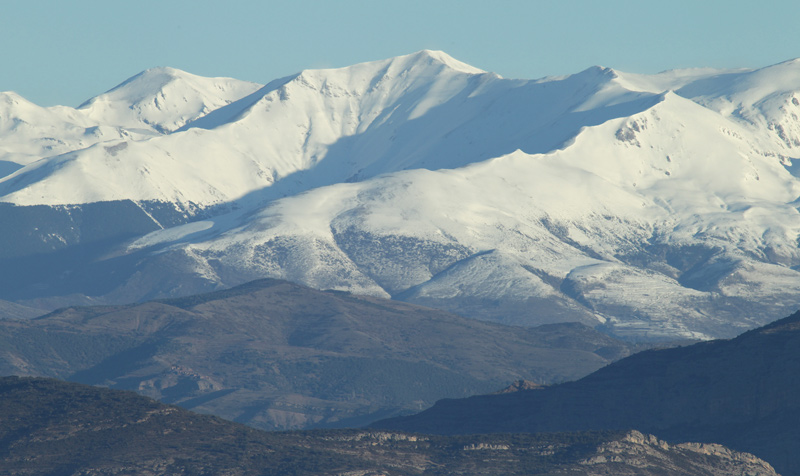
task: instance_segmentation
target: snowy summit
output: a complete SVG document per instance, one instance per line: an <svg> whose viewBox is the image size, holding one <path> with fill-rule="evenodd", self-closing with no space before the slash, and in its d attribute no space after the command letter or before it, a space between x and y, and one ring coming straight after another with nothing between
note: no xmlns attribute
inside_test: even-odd
<svg viewBox="0 0 800 476"><path fill-rule="evenodd" d="M9 92L0 97L0 212L18 215L41 205L70 218L73 229L30 230L29 247L63 253L93 238L74 232L76 210L96 210L99 203L118 204L143 224L106 243L100 264L62 271L76 274L114 271L114 280L87 278L79 286L48 278L47 291L27 298L82 295L105 302L184 294L234 285L258 277L279 277L315 287L384 296L451 310L468 316L524 325L576 320L633 339L729 337L795 311L800 290L800 216L797 209L800 196L800 60L753 70L679 70L644 76L596 66L570 76L529 80L507 79L462 63L437 50L423 52L339 69L307 70L262 86L228 78L203 78L169 68L147 70L77 108L41 108ZM35 259L21 253L7 259Z"/></svg>

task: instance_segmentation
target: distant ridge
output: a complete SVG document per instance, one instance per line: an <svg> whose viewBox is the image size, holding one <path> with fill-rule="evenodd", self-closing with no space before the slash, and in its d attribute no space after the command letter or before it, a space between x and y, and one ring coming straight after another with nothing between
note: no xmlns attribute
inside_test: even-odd
<svg viewBox="0 0 800 476"><path fill-rule="evenodd" d="M307 70L261 85L225 78L204 78L164 66L145 71L78 108L41 108L9 92L0 97L0 250L0 299L47 309L82 303L114 304L180 296L231 287L259 278L282 279L313 287L402 300L485 320L530 326L577 321L634 341L729 338L795 311L800 293L800 215L796 209L800 194L800 62L794 60L758 69L694 69L642 75L596 66L571 75L530 80L506 79L455 60L441 51L426 51L334 69Z"/></svg>
<svg viewBox="0 0 800 476"><path fill-rule="evenodd" d="M364 475L391 474L400 476L443 473L471 476L503 474L566 474L601 475L608 471L635 476L678 475L738 476L742 475L775 476L770 465L747 454L736 453L716 445L685 444L672 446L640 432L618 432L548 435L479 435L468 437L443 437L357 430L267 433L163 404L129 393L45 379L0 378L0 466L6 474L44 475L63 474L137 474L316 475Z"/></svg>
<svg viewBox="0 0 800 476"><path fill-rule="evenodd" d="M188 123L257 90L261 85L229 78L204 78L171 67L159 67L146 70L132 77L105 93L90 99L77 108L94 121L127 129L145 129L161 134L170 133Z"/></svg>
<svg viewBox="0 0 800 476"><path fill-rule="evenodd" d="M405 303L338 292L322 292L287 282L267 279L212 293L127 305L69 307L34 319L0 319L0 375L25 375L57 377L77 382L131 390L165 401L269 430L363 425L375 419L418 411L443 398L491 392L519 378L548 383L576 379L632 352L634 347L579 324L556 324L529 329L486 323Z"/></svg>
<svg viewBox="0 0 800 476"><path fill-rule="evenodd" d="M413 416L377 422L375 428L448 434L604 430L634 428L674 441L714 441L740 451L750 452L768 461L784 476L800 475L800 459L795 451L800 434L796 421L800 418L800 405L795 397L799 389L796 376L800 373L800 312L764 327L749 331L734 339L706 342L685 347L645 351L621 360L577 381L535 390L524 390L500 395L480 396L457 400L442 400L429 410Z"/></svg>

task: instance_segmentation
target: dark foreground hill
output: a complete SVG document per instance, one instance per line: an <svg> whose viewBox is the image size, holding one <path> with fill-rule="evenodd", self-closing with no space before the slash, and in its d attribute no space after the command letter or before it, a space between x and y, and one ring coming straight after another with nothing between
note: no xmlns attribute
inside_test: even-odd
<svg viewBox="0 0 800 476"><path fill-rule="evenodd" d="M359 426L374 420L427 408L439 399L491 392L519 378L546 384L579 378L631 352L629 346L580 324L556 324L528 329L485 323L405 303L333 292L323 292L277 280L263 280L216 293L135 305L67 308L33 320L0 319L0 375L28 375L54 377L83 383L133 390L154 398L265 429L293 429L327 425Z"/></svg>
<svg viewBox="0 0 800 476"><path fill-rule="evenodd" d="M414 416L376 423L375 427L450 434L482 432L573 431L635 428L674 441L715 441L737 450L750 452L768 461L785 476L800 475L800 360L800 312L792 316L744 334L734 339L708 342L680 348L641 352L606 367L580 380L543 389L438 402L433 408Z"/></svg>
<svg viewBox="0 0 800 476"><path fill-rule="evenodd" d="M74 475L139 474L162 475L399 475L546 475L644 475L775 476L771 466L750 455L732 452L718 445L671 445L637 432L603 432L541 435L485 435L450 437L357 430L328 430L270 433L166 405L135 394L48 379L0 378L0 470L6 475Z"/></svg>

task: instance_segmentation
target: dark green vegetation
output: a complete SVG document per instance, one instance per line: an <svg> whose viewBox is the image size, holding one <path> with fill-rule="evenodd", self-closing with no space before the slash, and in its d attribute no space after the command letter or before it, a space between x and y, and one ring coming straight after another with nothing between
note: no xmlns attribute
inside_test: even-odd
<svg viewBox="0 0 800 476"><path fill-rule="evenodd" d="M539 390L522 391L504 395L480 396L467 399L441 401L429 410L414 416L376 423L377 428L441 433L571 431L635 428L675 441L713 441L737 450L749 452L770 462L784 476L800 475L800 373L800 312L792 316L744 334L734 339L706 342L687 347L641 352L606 367L580 380Z"/></svg>
<svg viewBox="0 0 800 476"><path fill-rule="evenodd" d="M319 430L311 432L263 432L214 417L199 415L134 394L48 379L0 377L0 472L5 475L217 475L464 475L686 475L733 476L748 475L775 476L770 467L752 456L732 453L717 446L680 445L670 446L636 432L595 432L541 435L515 434L446 437L357 430Z"/></svg>
<svg viewBox="0 0 800 476"><path fill-rule="evenodd" d="M519 328L481 322L404 303L314 290L282 281L262 280L225 291L134 305L67 308L33 320L0 320L0 375L37 375L136 391L159 400L266 429L289 429L319 426L359 426L381 418L422 410L439 399L492 392L520 379L546 384L578 378L630 353L631 347L580 324L556 324L533 328Z"/></svg>

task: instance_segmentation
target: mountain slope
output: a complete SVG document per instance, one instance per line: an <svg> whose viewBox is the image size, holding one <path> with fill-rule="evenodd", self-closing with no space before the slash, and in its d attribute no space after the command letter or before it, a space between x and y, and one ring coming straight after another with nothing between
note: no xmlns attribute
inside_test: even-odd
<svg viewBox="0 0 800 476"><path fill-rule="evenodd" d="M32 308L9 302L0 300L0 319L24 319L36 317L46 314L45 310Z"/></svg>
<svg viewBox="0 0 800 476"><path fill-rule="evenodd" d="M171 68L155 68L136 75L108 92L91 99L76 109L63 106L44 108L31 103L13 92L0 93L0 135L3 139L0 149L0 178L38 160L85 148L97 143L112 141L139 141L174 130L193 120L234 101L258 89L260 85L228 78L204 78Z"/></svg>
<svg viewBox="0 0 800 476"><path fill-rule="evenodd" d="M0 321L0 375L34 375L64 378L78 382L135 390L148 396L267 429L279 429L362 424L380 417L417 411L442 398L490 392L520 378L544 383L575 379L631 352L631 347L579 324L563 324L526 329L489 324L399 302L317 291L285 282L266 280L211 294L125 306L66 308L36 319Z"/></svg>
<svg viewBox="0 0 800 476"><path fill-rule="evenodd" d="M800 312L791 316L728 341L712 341L686 347L642 352L610 365L580 380L543 389L457 400L440 401L430 410L411 417L376 423L376 427L442 433L566 431L635 428L677 441L715 441L741 451L747 451L767 460L783 475L800 475L795 447L800 438L796 422L800 412L795 396L798 390L797 376L800 372Z"/></svg>
<svg viewBox="0 0 800 476"><path fill-rule="evenodd" d="M734 119L767 136L789 157L796 159L800 145L800 92L797 87L800 82L800 59L795 59L753 71L747 71L736 74L729 74L720 79L700 80L686 85L676 92Z"/></svg>
<svg viewBox="0 0 800 476"><path fill-rule="evenodd" d="M279 433L262 432L216 418L194 414L132 394L45 379L0 378L0 464L6 474L43 475L47 474L82 475L131 473L142 474L252 474L275 475L391 474L402 475L439 474L481 475L498 474L570 474L599 475L613 469L616 474L647 476L668 472L678 475L690 474L771 476L776 474L768 464L747 454L732 452L717 445L686 444L671 446L639 432L582 434L443 437L351 430Z"/></svg>
<svg viewBox="0 0 800 476"><path fill-rule="evenodd" d="M550 151L572 137L581 127L642 110L655 100L652 93L631 93L609 85L614 73L597 67L562 80L543 83L509 80L464 65L440 52L423 51L415 54L334 70L311 70L273 83L227 107L237 112L224 113L229 122L221 122L215 113L185 126L181 133L149 140L112 143L51 160L0 184L2 200L21 205L43 204L77 204L103 200L164 200L182 203L211 204L235 199L268 186L260 200L279 197L334 183L362 180L383 173L412 168L452 168L506 154L520 148L534 152ZM137 92L124 95L136 111L140 101ZM611 99L598 101L596 91L601 88ZM539 106L532 110L522 106L533 102ZM145 102L152 108L151 93ZM35 174L33 182L23 176Z"/></svg>
<svg viewBox="0 0 800 476"><path fill-rule="evenodd" d="M791 61L758 70L689 70L639 76L597 66L567 77L511 81L464 64L440 52L422 52L333 70L307 70L263 86L197 77L166 68L147 71L75 112L122 127L146 129L147 137L111 138L38 160L0 179L0 218L9 224L2 246L10 261L3 268L50 271L0 276L0 298L41 306L83 302L129 302L220 289L263 277L286 279L321 289L337 289L425 304L487 320L529 325L576 320L634 340L729 337L794 311L800 286L798 251L800 182L794 165L795 96L800 95L800 62ZM113 216L133 225L120 234L103 229L103 222ZM53 215L46 226L19 217L30 214ZM99 217L88 227L76 223L75 215ZM87 243L101 243L102 252L86 252ZM97 230L102 240L77 228Z"/></svg>
<svg viewBox="0 0 800 476"><path fill-rule="evenodd" d="M61 106L46 108L35 105L13 92L2 92L0 96L0 135L3 139L0 145L0 178L10 174L33 162L77 149L83 148L100 141L117 140L136 137L141 138L142 134L135 134L96 122L87 117L74 109Z"/></svg>
<svg viewBox="0 0 800 476"><path fill-rule="evenodd" d="M796 240L800 231L800 217L793 202L800 192L797 180L777 159L753 150L760 143L736 124L677 95L668 94L646 112L583 130L566 149L543 155L519 152L454 170L400 172L357 183L324 187L276 202L255 215L248 215L245 226L229 229L212 220L204 233L170 245L170 253L189 256L189 269L214 282L271 275L321 288L337 288L398 298L500 321L531 324L566 319L606 325L612 332L633 337L696 337L731 336L795 308L800 284ZM132 249L172 242L175 235L158 233L134 243ZM754 321L746 314L759 306L768 308L764 321ZM500 309L490 304L501 299ZM604 291L611 284L619 290Z"/></svg>
<svg viewBox="0 0 800 476"><path fill-rule="evenodd" d="M230 78L205 78L172 68L162 67L146 70L105 93L91 99L79 106L78 110L97 122L131 130L142 129L161 134L168 133L178 129L186 124L230 103L240 99L259 89L262 85Z"/></svg>

